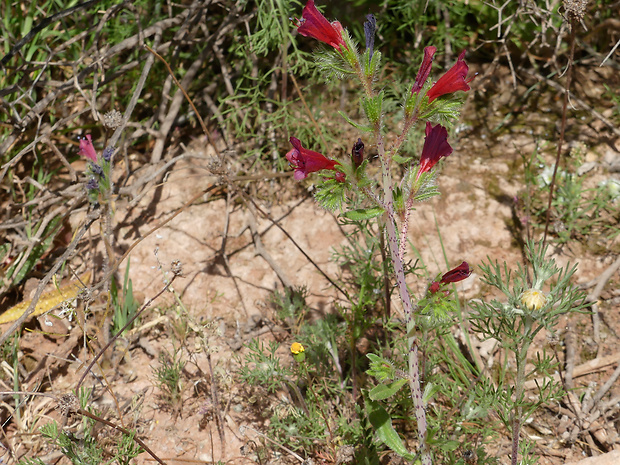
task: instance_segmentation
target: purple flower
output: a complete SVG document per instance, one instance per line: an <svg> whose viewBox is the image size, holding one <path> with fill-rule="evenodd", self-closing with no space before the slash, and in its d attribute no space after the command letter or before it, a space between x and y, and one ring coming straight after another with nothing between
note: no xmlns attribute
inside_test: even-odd
<svg viewBox="0 0 620 465"><path fill-rule="evenodd" d="M455 283L463 280L467 278L471 275L472 271L469 266L467 262L463 261L460 265L453 269L445 273L439 281L433 282L429 288L429 293L434 294L439 291L441 285L449 283Z"/></svg>
<svg viewBox="0 0 620 465"><path fill-rule="evenodd" d="M314 0L308 0L302 12L302 19L298 21L297 27L300 34L307 37L312 37L333 47L337 50L342 46L347 47L343 38L343 29L341 25L338 21L330 22L319 12L314 3Z"/></svg>
<svg viewBox="0 0 620 465"><path fill-rule="evenodd" d="M376 29L376 18L371 14L366 15L367 21L363 25L365 34L366 48L369 53L369 60L371 60L374 52L374 41Z"/></svg>
<svg viewBox="0 0 620 465"><path fill-rule="evenodd" d="M98 182L95 177L90 177L86 185L86 189L90 191L96 190L100 187L99 186Z"/></svg>
<svg viewBox="0 0 620 465"><path fill-rule="evenodd" d="M103 168L99 165L95 163L90 163L90 166L92 173L100 177L104 176L103 175Z"/></svg>
<svg viewBox="0 0 620 465"><path fill-rule="evenodd" d="M468 84L473 78L468 81L465 79L468 73L468 66L464 60L465 53L465 49L459 56L456 64L439 79L428 92L429 103L440 96L458 91L466 91L471 89Z"/></svg>
<svg viewBox="0 0 620 465"><path fill-rule="evenodd" d="M431 170L441 158L449 156L453 150L447 141L447 129L438 124L432 128L431 122L426 122L426 135L419 166L418 172L416 178L416 182L422 174Z"/></svg>
<svg viewBox="0 0 620 465"><path fill-rule="evenodd" d="M303 148L299 139L291 136L290 141L294 148L285 155L287 159L295 169L294 178L296 180L301 180L306 178L309 173L320 171L326 169L335 171L335 165L340 163L329 159L320 153ZM341 179L344 180L344 174ZM340 180L337 175L336 179Z"/></svg>
<svg viewBox="0 0 620 465"><path fill-rule="evenodd" d="M102 154L102 158L106 161L109 162L117 147L109 146L105 148Z"/></svg>
<svg viewBox="0 0 620 465"><path fill-rule="evenodd" d="M432 46L429 46L424 48L424 57L421 65L412 88L412 93L418 93L423 87L427 80L431 70L434 55L436 51L436 47Z"/></svg>
<svg viewBox="0 0 620 465"><path fill-rule="evenodd" d="M98 161L97 160L97 154L92 143L92 138L90 134L87 134L85 137L81 138L79 142L80 148L79 153L83 156L94 162Z"/></svg>

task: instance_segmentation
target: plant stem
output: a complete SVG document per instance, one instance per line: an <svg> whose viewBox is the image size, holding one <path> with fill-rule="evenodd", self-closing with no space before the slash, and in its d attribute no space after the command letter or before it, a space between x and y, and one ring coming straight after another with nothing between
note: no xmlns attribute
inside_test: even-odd
<svg viewBox="0 0 620 465"><path fill-rule="evenodd" d="M520 429L523 419L523 413L522 398L524 393L525 375L525 368L527 357L527 352L533 337L532 330L532 318L529 314L524 316L524 332L522 340L523 345L520 349L516 351L516 358L517 370L515 390L515 397L513 413L512 438L512 450L511 465L517 465L518 461L519 440L520 436Z"/></svg>
<svg viewBox="0 0 620 465"><path fill-rule="evenodd" d="M414 334L416 327L411 299L406 283L403 261L400 251L396 217L394 206L393 192L394 186L390 171L392 155L397 152L400 145L404 142L406 135L417 119L417 111L414 116L407 118L403 130L396 143L390 151L386 151L385 142L381 131L382 127L381 116L374 126L374 132L379 158L381 162L382 182L384 196L382 206L386 211L386 229L388 245L392 259L400 296L403 306L406 321L409 375L409 385L414 406L418 430L419 447L422 465L432 465L432 458L426 441L427 437L427 421L420 380L418 348ZM376 94L372 86L372 79L365 76L358 61L356 69L359 78L364 88L367 98L372 99Z"/></svg>
<svg viewBox="0 0 620 465"><path fill-rule="evenodd" d="M420 380L418 349L415 336L410 335L415 331L415 323L411 298L406 284L403 263L399 251L398 236L396 230L396 220L394 212L393 195L393 188L389 160L386 155L384 143L379 129L375 133L379 155L381 161L384 196L383 202L385 206L387 215L386 222L386 228L388 244L392 259L398 287L405 315L407 334L409 377L409 385L414 406L418 429L419 447L422 461L422 465L432 465L432 459L427 442L427 422Z"/></svg>

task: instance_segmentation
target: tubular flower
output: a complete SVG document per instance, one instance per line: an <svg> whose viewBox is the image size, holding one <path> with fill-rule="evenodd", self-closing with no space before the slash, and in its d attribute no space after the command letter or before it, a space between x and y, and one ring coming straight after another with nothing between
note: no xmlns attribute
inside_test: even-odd
<svg viewBox="0 0 620 465"><path fill-rule="evenodd" d="M455 283L463 280L467 278L471 275L472 271L469 266L467 262L463 261L460 265L449 271L445 273L439 281L433 282L429 288L429 291L432 295L438 292L442 284Z"/></svg>
<svg viewBox="0 0 620 465"><path fill-rule="evenodd" d="M294 148L285 155L287 159L295 169L294 178L296 180L301 180L306 178L309 173L320 171L326 169L335 171L335 166L338 162L327 158L320 153L303 148L299 139L291 136L290 141ZM338 175L335 176L338 180Z"/></svg>
<svg viewBox="0 0 620 465"><path fill-rule="evenodd" d="M432 46L429 46L424 48L424 57L421 65L412 88L412 93L418 93L423 87L427 80L431 70L434 55L436 51L436 47Z"/></svg>
<svg viewBox="0 0 620 465"><path fill-rule="evenodd" d="M449 156L454 151L447 141L447 129L440 125L439 124L433 127L430 122L427 122L425 131L426 135L421 157L419 168L416 178L416 182L422 174L431 170L441 158Z"/></svg>
<svg viewBox="0 0 620 465"><path fill-rule="evenodd" d="M343 31L342 25L338 21L330 22L319 12L315 5L314 0L308 0L302 12L302 19L298 21L297 27L300 34L307 37L311 37L330 45L337 50L342 46L347 47L342 35Z"/></svg>
<svg viewBox="0 0 620 465"><path fill-rule="evenodd" d="M464 60L465 49L459 56L456 64L439 79L428 92L429 103L440 96L458 91L466 91L470 89L468 84L472 80L466 81L466 77L469 69Z"/></svg>
<svg viewBox="0 0 620 465"><path fill-rule="evenodd" d="M79 144L80 148L79 153L83 156L94 162L97 162L97 154L92 143L92 137L89 133L85 137L81 138Z"/></svg>

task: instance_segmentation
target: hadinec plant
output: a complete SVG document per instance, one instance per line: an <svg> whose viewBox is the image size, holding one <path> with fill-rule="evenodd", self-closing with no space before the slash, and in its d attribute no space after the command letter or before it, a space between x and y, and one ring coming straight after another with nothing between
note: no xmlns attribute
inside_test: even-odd
<svg viewBox="0 0 620 465"><path fill-rule="evenodd" d="M434 84L428 82L436 47L426 47L420 69L410 88L403 97L404 118L402 128L389 143L385 135L383 106L384 92L376 86L381 70L381 52L374 50L375 18L370 14L364 26L367 47L362 55L358 51L358 46L338 21L330 22L317 9L313 0L308 0L296 25L300 34L317 39L334 49L316 51L316 63L326 79L332 76L356 78L362 86L361 107L367 122L362 124L341 113L346 120L363 133L371 134L376 145L381 165L381 178L379 182L369 177L366 171L368 160L363 160L364 144L360 137L353 147L350 162L331 160L321 154L303 148L299 140L291 136L291 142L294 147L286 156L295 169L295 180L304 179L309 173L329 170L335 173L332 177L325 177L317 184L316 199L325 208L333 210L349 207L342 215L348 219L361 220L379 217L380 224L386 235L406 322L408 373L399 375L388 361L376 355L369 355L371 366L369 372L381 381L397 379L390 385L380 385L370 393L369 417L381 440L394 451L411 461L419 456L423 465L430 465L432 461L426 417L426 399L422 394L418 353L419 324L414 304L405 280L405 249L409 217L415 202L426 200L439 194L435 182L438 161L454 151L448 142L448 132L445 126L452 124L458 117L462 102L454 92L469 90L468 67L464 60L465 51L459 55L457 63ZM418 454L409 453L392 426L387 412L374 400L384 399L396 393L405 384L409 384L418 428ZM420 121L426 121L426 136L419 163L398 154L410 131ZM441 280L431 285L430 292L436 293L442 284L459 281L468 277L470 273L468 264L464 261L460 266L444 275ZM394 165L408 163L402 181L397 183L392 176ZM350 209L363 202L368 208Z"/></svg>

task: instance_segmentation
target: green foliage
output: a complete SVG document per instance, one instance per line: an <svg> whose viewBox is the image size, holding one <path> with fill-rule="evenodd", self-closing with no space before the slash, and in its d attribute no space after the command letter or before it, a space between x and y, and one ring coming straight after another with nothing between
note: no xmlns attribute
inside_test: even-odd
<svg viewBox="0 0 620 465"><path fill-rule="evenodd" d="M385 212L383 208L379 207L370 208L350 210L341 215L348 220L357 222L362 221L366 221L377 217L381 215Z"/></svg>
<svg viewBox="0 0 620 465"><path fill-rule="evenodd" d="M376 378L380 381L388 380L392 380L396 378L396 371L394 367L394 363L391 361L372 353L367 354L367 356L370 360L370 365L367 374Z"/></svg>
<svg viewBox="0 0 620 465"><path fill-rule="evenodd" d="M23 249L15 258L4 274L3 279L0 279L0 285L8 287L21 283L37 264L44 253L48 251L54 239L62 227L62 216L57 216L48 221L42 220L38 220L31 218L26 228L27 238L35 244L30 247Z"/></svg>
<svg viewBox="0 0 620 465"><path fill-rule="evenodd" d="M572 241L576 241L586 244L595 252L603 251L614 244L614 240L620 232L618 225L620 221L620 183L612 178L606 179L593 186L592 177L589 172L577 174L584 163L584 147L578 145L573 149L566 169L557 169L550 221L549 231L554 241L559 244L566 244ZM523 215L531 219L531 224L539 231L543 231L547 220L547 210L550 186L554 167L546 165L537 149L529 158L524 158L526 190L521 194Z"/></svg>
<svg viewBox="0 0 620 465"><path fill-rule="evenodd" d="M183 372L186 362L183 358L183 350L181 345L173 348L172 353L165 350L159 353L159 364L153 368L156 384L162 394L162 398L164 402L175 410L179 410L182 406L182 393L183 389L182 382Z"/></svg>
<svg viewBox="0 0 620 465"><path fill-rule="evenodd" d="M383 92L379 92L377 95L371 98L367 98L363 97L361 101L362 107L365 114L370 123L374 127L379 124L382 113L383 97L384 96Z"/></svg>
<svg viewBox="0 0 620 465"><path fill-rule="evenodd" d="M377 403L372 401L367 401L367 411L369 419L374 428L377 433L379 440L396 453L407 460L412 461L415 457L406 448L397 432L394 429L392 423L392 419L385 409Z"/></svg>
<svg viewBox="0 0 620 465"><path fill-rule="evenodd" d="M112 328L113 334L117 334L136 313L140 305L133 295L133 288L132 281L129 277L130 261L128 257L124 278L122 290L122 299L119 293L118 285L116 279L112 279L110 291L112 304L114 311L112 319ZM127 328L127 330L132 328Z"/></svg>
<svg viewBox="0 0 620 465"><path fill-rule="evenodd" d="M128 465L142 452L142 448L133 440L134 433L128 435L123 433L117 436L115 445L111 447L109 443L103 445L98 442L95 430L95 420L84 416L80 433L76 434L63 430L54 420L39 429L43 437L47 438L50 443L59 448L64 455L70 460L73 465L99 465L103 463L117 463L123 465ZM79 393L79 402L82 409L86 409L92 412L91 408L87 407L87 403L90 393L89 389L81 389ZM37 459L25 459L19 462L24 465L39 465Z"/></svg>
<svg viewBox="0 0 620 465"><path fill-rule="evenodd" d="M246 354L244 364L240 370L240 374L243 382L260 386L265 389L269 393L273 393L285 386L292 375L292 371L281 365L280 357L275 355L280 345L274 341L270 341L266 347L263 342L253 338L246 346L249 352Z"/></svg>
<svg viewBox="0 0 620 465"><path fill-rule="evenodd" d="M331 211L341 210L346 201L347 187L345 183L340 182L333 178L327 178L317 186L314 196L318 204L325 209Z"/></svg>
<svg viewBox="0 0 620 465"><path fill-rule="evenodd" d="M382 384L377 386L370 391L369 396L373 401L379 400L383 400L388 399L393 396L407 383L407 379L400 379L388 384ZM371 374L370 371L367 373Z"/></svg>
<svg viewBox="0 0 620 465"><path fill-rule="evenodd" d="M525 252L531 267L530 273L520 263L515 271L509 270L506 264L501 265L490 261L482 265L483 281L499 290L503 295L502 300L494 299L489 302L475 300L471 302L470 324L473 330L479 334L482 340L493 338L499 341L502 347L514 357L517 369L515 374L503 367L496 381L497 388L488 387L490 396L496 400L495 408L506 427L510 429L516 425L520 426L544 403L557 401L565 394L561 384L555 381L553 376L558 364L553 355L538 351L534 360L528 360L534 367L527 372L528 350L536 335L544 329L551 334L555 333L559 315L583 310L586 306L584 293L571 284L571 279L577 268L568 264L563 269L557 266L554 259L546 258L547 247L529 241ZM524 396L523 384L532 376L542 377L546 380L538 386L537 397L533 400ZM533 306L525 297L530 288L544 297ZM527 442L520 451L526 463L532 463L526 452L528 447Z"/></svg>

